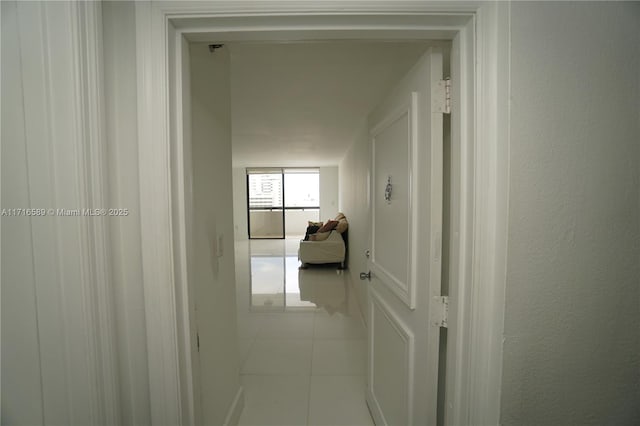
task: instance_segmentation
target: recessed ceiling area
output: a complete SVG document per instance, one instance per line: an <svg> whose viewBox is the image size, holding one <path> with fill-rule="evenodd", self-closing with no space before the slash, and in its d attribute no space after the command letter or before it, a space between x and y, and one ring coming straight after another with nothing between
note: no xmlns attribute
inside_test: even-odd
<svg viewBox="0 0 640 426"><path fill-rule="evenodd" d="M230 55L233 156L234 167L271 166L318 166L337 165L364 126L368 114L401 77L408 71L429 46L441 45L445 42L322 41L316 42L268 43L227 43Z"/></svg>

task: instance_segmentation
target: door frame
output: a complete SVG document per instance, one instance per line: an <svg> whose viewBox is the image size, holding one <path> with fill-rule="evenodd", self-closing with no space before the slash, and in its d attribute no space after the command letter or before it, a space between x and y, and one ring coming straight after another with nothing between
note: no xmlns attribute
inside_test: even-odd
<svg viewBox="0 0 640 426"><path fill-rule="evenodd" d="M198 364L192 353L189 265L190 155L190 131L182 122L188 120L188 66L185 35L196 41L201 34L215 32L219 40L285 40L310 38L417 39L453 39L452 63L453 93L452 138L450 305L447 365L446 424L495 424L499 423L506 255L509 155L509 3L493 2L353 1L264 1L160 2L136 2L136 25L138 128L142 249L151 410L153 424L195 424L198 418L197 393Z"/></svg>

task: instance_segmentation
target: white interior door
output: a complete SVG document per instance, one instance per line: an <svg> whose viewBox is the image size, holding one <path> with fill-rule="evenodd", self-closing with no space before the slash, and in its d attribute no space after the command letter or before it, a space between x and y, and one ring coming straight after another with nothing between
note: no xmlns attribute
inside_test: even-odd
<svg viewBox="0 0 640 426"><path fill-rule="evenodd" d="M369 116L372 159L371 192L371 240L369 260L370 269L367 402L377 425L431 425L436 423L439 329L431 318L441 291L441 255L443 176L443 134L442 115L432 104L433 93L442 77L443 59L440 49L432 48L427 51L389 95Z"/></svg>

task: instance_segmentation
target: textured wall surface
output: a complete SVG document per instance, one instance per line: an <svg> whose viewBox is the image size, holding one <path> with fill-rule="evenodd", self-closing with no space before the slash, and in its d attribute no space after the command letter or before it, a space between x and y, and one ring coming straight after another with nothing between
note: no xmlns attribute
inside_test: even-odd
<svg viewBox="0 0 640 426"><path fill-rule="evenodd" d="M43 425L45 418L43 405L42 374L41 370L36 278L34 268L34 243L31 236L32 222L39 218L23 217L2 217L2 234L1 243L2 257L1 280L2 303L1 307L2 337L1 345L2 371L1 391L2 395L1 423ZM29 173L26 152L27 138L25 128L25 116L23 87L24 83L23 71L21 63L20 30L16 2L1 2L2 24L2 43L1 47L2 63L1 75L2 107L2 161L1 198L2 208L17 208L30 206L29 187Z"/></svg>
<svg viewBox="0 0 640 426"><path fill-rule="evenodd" d="M151 420L149 393L149 382L143 284L140 218L140 197L138 171L138 151L136 51L135 41L135 5L130 2L103 2L103 32L106 136L109 149L109 205L129 208L129 216L111 218L110 228L111 234L112 277L113 282L119 365L120 396L123 424L150 424Z"/></svg>
<svg viewBox="0 0 640 426"><path fill-rule="evenodd" d="M63 424L122 424L117 396L115 341L112 331L111 281L106 218L86 213L86 209L107 209L106 143L97 124L101 124L104 104L100 95L102 54L100 42L101 9L98 3L54 2L5 2L0 6L1 24L2 158L2 239L1 281L2 305L1 379L2 390L1 423L14 425Z"/></svg>
<svg viewBox="0 0 640 426"><path fill-rule="evenodd" d="M640 75L640 7L638 3L514 3L511 7L511 127L509 235L501 421L502 425L633 424L640 423L640 361L640 261L639 250L640 228L640 129L639 125Z"/></svg>

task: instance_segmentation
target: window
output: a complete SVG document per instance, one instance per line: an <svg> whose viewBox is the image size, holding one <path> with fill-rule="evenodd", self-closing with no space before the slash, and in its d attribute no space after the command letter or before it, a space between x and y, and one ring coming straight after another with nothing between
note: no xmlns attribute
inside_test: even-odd
<svg viewBox="0 0 640 426"><path fill-rule="evenodd" d="M320 204L319 195L319 171L316 169L286 169L284 175L286 192L286 202L285 207L304 207L319 208Z"/></svg>
<svg viewBox="0 0 640 426"><path fill-rule="evenodd" d="M249 238L282 238L303 235L308 221L319 221L320 191L319 185L320 177L318 168L273 168L271 169L247 169L247 186Z"/></svg>

